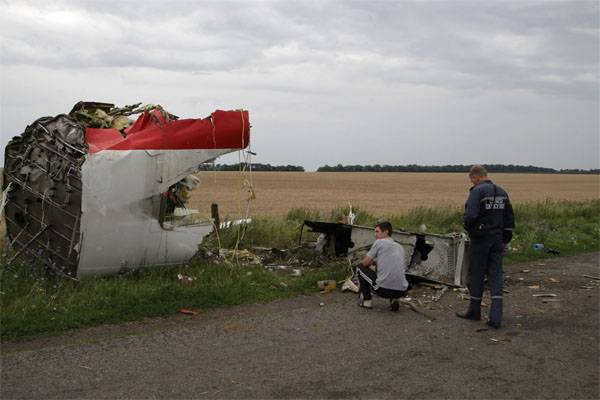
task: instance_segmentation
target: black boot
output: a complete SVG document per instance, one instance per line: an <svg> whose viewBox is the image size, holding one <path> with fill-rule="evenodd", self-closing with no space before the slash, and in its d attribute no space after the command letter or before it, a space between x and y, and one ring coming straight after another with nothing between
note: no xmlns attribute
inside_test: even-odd
<svg viewBox="0 0 600 400"><path fill-rule="evenodd" d="M492 302L490 310L489 319L487 325L491 327L496 329L500 328L501 324L502 316L502 310L503 306L501 297L498 299L492 299Z"/></svg>
<svg viewBox="0 0 600 400"><path fill-rule="evenodd" d="M471 300L469 306L469 307L466 313L456 313L456 316L462 318L470 320L480 320L481 318L481 310L480 312L481 301L479 300Z"/></svg>

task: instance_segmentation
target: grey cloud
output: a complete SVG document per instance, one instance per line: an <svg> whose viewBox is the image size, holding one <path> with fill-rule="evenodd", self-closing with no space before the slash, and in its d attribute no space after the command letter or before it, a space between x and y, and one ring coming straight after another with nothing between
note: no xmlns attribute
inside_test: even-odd
<svg viewBox="0 0 600 400"><path fill-rule="evenodd" d="M383 85L393 82L433 85L458 89L466 87L528 88L532 90L564 91L569 94L590 96L594 90L585 90L585 83L595 89L599 82L593 77L598 61L598 36L581 32L576 29L598 30L598 4L594 2L539 3L471 2L412 3L408 2L240 2L177 2L165 7L164 2L146 2L144 6L128 9L119 2L80 2L78 8L66 3L40 8L29 7L29 16L21 20L4 16L2 23L2 63L45 64L70 68L84 68L89 66L148 67L167 70L212 71L249 69L271 70L283 64L316 65L326 69L337 67L342 74L366 74L380 78ZM54 29L51 17L74 11L74 18L62 29ZM340 64L340 59L349 58L358 53L370 53L376 56L357 65L351 62ZM394 59L414 59L414 65L395 65ZM563 77L560 85L538 76ZM593 76L581 84L581 78L570 83L574 75L580 77Z"/></svg>

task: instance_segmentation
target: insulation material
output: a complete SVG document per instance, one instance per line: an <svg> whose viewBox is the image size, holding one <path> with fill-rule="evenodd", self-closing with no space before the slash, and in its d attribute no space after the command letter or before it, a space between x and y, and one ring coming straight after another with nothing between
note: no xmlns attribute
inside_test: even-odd
<svg viewBox="0 0 600 400"><path fill-rule="evenodd" d="M213 230L212 220L199 220L186 213L181 217L189 192L199 185L197 179L189 175L197 172L199 165L227 153L246 148L250 139L248 112L243 110L214 112L210 117L202 119L180 119L157 106L138 108L140 104L116 109L112 104L79 102L69 115L40 118L26 128L21 136L13 138L6 147L3 187L8 190L5 212L8 238L16 256L42 263L51 269L70 276L81 276L114 273L126 268L184 263L196 253L198 243ZM142 114L134 122L127 117L136 113Z"/></svg>

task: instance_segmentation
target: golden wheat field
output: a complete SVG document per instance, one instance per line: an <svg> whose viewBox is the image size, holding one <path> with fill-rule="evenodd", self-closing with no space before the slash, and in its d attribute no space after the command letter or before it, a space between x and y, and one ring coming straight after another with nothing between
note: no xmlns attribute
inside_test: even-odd
<svg viewBox="0 0 600 400"><path fill-rule="evenodd" d="M247 195L243 185L245 179L251 180L256 196L250 203L250 215L285 215L291 208L300 207L316 210L326 215L337 206L346 206L350 203L375 215L400 214L404 211L421 206L463 206L471 184L466 173L387 173L255 172L244 176L237 172L220 172L208 171L197 174L201 181L200 186L194 191L188 206L210 215L210 203L218 203L221 217L235 218L245 213ZM490 174L490 179L507 190L513 203L533 202L547 199L570 200L587 200L600 198L600 175L516 174Z"/></svg>

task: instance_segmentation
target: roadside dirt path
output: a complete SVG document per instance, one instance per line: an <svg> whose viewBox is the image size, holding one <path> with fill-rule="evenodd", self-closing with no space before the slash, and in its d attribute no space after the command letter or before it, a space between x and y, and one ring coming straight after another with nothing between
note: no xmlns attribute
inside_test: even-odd
<svg viewBox="0 0 600 400"><path fill-rule="evenodd" d="M26 342L2 344L1 398L53 399L148 398L455 398L571 398L576 399L599 398L599 302L600 282L582 275L600 276L600 252L580 256L509 265L505 269L507 288L504 327L498 331L486 329L484 322L471 322L457 319L453 313L467 306L459 292L448 291L438 303L425 303L435 320L430 320L404 307L397 313L390 313L384 300L375 301L375 310L357 308L354 295L340 293L322 294L263 304L227 308L203 313L194 318L177 317L79 330L66 335ZM410 295L427 302L436 291L420 288ZM557 297L545 299L532 295L551 292Z"/></svg>

